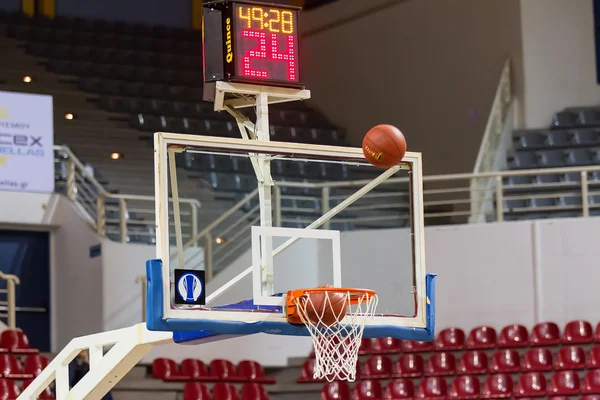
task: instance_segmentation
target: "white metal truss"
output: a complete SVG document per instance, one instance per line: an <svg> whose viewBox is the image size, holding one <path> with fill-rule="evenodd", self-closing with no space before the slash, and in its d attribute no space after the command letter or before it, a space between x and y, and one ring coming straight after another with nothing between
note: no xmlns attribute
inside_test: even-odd
<svg viewBox="0 0 600 400"><path fill-rule="evenodd" d="M269 104L302 100L310 98L310 91L302 89L285 88L269 86L262 86L219 81L207 86L205 94L214 100L215 111L225 110L235 118L242 138L247 140L270 141ZM273 227L272 189L274 185L270 170L271 156L263 154L250 153L250 158L258 183L260 222L260 227ZM274 288L273 273L273 237L263 237L260 241L261 256L260 263L263 293L273 293ZM255 125L236 109L255 106L256 116L257 116Z"/></svg>
<svg viewBox="0 0 600 400"><path fill-rule="evenodd" d="M17 400L35 400L54 380L56 384L56 400L77 399L100 399L109 391L156 345L172 343L172 332L154 332L147 330L144 322L127 328L85 336L73 339L50 363L20 395ZM69 363L83 350L88 350L90 370L72 389L69 383ZM104 353L104 346L113 346L110 350Z"/></svg>

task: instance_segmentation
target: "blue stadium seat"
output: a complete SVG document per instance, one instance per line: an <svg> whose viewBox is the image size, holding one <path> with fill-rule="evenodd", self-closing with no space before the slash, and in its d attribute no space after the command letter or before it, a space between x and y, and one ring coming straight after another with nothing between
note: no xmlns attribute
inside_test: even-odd
<svg viewBox="0 0 600 400"><path fill-rule="evenodd" d="M555 128L569 128L574 127L578 125L578 117L576 113L571 111L562 111L554 114L552 122L552 126Z"/></svg>
<svg viewBox="0 0 600 400"><path fill-rule="evenodd" d="M590 129L579 129L577 130L571 131L572 138L571 143L576 146L592 146L600 144L600 133L598 130Z"/></svg>
<svg viewBox="0 0 600 400"><path fill-rule="evenodd" d="M538 167L539 157L537 153L533 152L516 152L512 158L511 167L515 169L530 169Z"/></svg>

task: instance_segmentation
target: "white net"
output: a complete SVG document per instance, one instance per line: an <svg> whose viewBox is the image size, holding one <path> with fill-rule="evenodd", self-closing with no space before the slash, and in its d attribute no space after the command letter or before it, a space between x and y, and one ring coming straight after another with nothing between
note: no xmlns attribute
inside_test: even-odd
<svg viewBox="0 0 600 400"><path fill-rule="evenodd" d="M314 379L325 379L330 382L336 380L355 381L359 350L365 326L373 318L378 302L377 295L373 292L353 292L330 289L325 296L319 298L323 299L320 310L315 306L309 293L295 299L296 306L298 315L309 331L313 341L316 362L314 372ZM341 308L331 303L333 298L337 304L340 296L344 296L347 307Z"/></svg>

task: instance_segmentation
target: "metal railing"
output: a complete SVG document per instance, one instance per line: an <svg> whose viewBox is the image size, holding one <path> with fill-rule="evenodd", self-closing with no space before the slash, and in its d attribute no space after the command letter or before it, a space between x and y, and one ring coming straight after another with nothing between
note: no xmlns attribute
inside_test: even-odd
<svg viewBox="0 0 600 400"><path fill-rule="evenodd" d="M96 178L93 172L80 161L67 146L54 146L55 156L55 170L56 190L66 195L76 206L80 214L96 231L100 235L122 243L133 242L155 244L155 207L154 196L112 194L108 192ZM194 237L198 232L198 211L201 205L199 201L195 199L180 198L181 214L186 220L182 225L182 234L184 238Z"/></svg>
<svg viewBox="0 0 600 400"><path fill-rule="evenodd" d="M512 134L513 120L511 111L513 104L513 96L511 74L511 60L506 58L502 71L483 136L474 167L473 173L478 174L504 169L504 165L497 165L502 160L506 161L507 139ZM480 222L485 217L486 209L490 209L491 203L493 199L482 195L484 187L492 187L495 183L490 179L479 179L471 182L472 197L471 214L471 222Z"/></svg>
<svg viewBox="0 0 600 400"><path fill-rule="evenodd" d="M3 310L0 314L0 318L7 318L7 325L9 329L17 329L16 320L16 310L17 310L15 300L16 285L20 284L19 278L15 275L9 274L5 274L0 271L0 279L6 281L6 289L0 289L0 294L6 294L6 300L0 302L0 307L1 305Z"/></svg>

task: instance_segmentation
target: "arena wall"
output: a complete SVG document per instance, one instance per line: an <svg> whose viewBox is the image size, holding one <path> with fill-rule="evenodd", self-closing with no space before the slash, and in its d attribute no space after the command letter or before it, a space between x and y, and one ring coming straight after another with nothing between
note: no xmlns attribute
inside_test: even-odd
<svg viewBox="0 0 600 400"><path fill-rule="evenodd" d="M425 153L425 171L429 174L472 171L505 58L510 55L513 60L516 94L521 94L521 38L520 7L518 0L397 1L377 1L345 0L302 14L304 64L303 77L312 91L312 103L336 123L347 130L350 142L358 145L366 131L375 124L388 123L396 125L405 133L410 150Z"/></svg>
<svg viewBox="0 0 600 400"><path fill-rule="evenodd" d="M593 0L521 0L521 5L524 77L526 128L546 128L551 122L552 114L566 107L581 106L596 106L600 104L600 87L597 82L596 71L596 59L593 4Z"/></svg>

